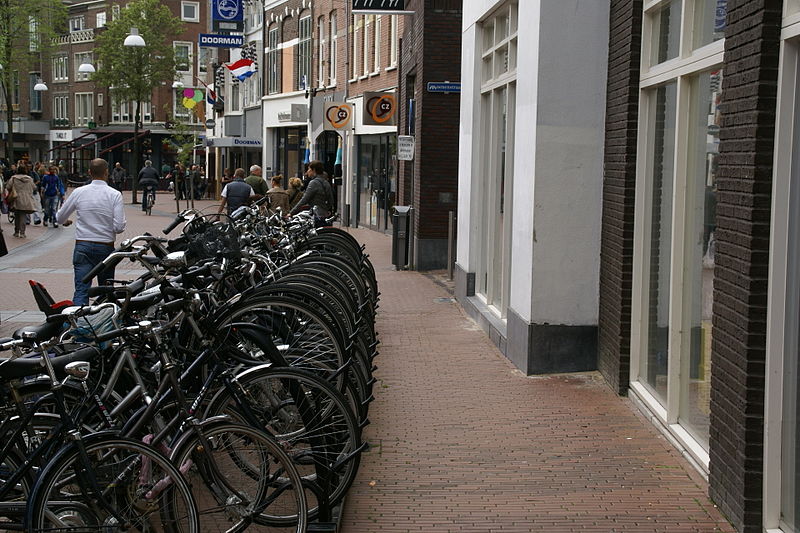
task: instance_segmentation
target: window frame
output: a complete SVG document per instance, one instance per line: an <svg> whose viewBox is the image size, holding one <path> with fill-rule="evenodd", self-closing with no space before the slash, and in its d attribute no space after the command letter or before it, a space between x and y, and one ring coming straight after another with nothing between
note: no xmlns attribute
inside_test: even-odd
<svg viewBox="0 0 800 533"><path fill-rule="evenodd" d="M75 126L88 126L89 122L94 120L94 92L75 92L74 105ZM89 115L83 116L88 109ZM82 108L86 106L86 110Z"/></svg>
<svg viewBox="0 0 800 533"><path fill-rule="evenodd" d="M268 38L267 59L268 81L267 94L276 94L281 91L279 71L280 51L280 30L277 24L274 24L273 27L270 27L267 34Z"/></svg>
<svg viewBox="0 0 800 533"><path fill-rule="evenodd" d="M678 56L656 64L651 62L651 50L654 28L654 15L672 0L657 0L645 3L643 16L639 114L637 130L636 184L632 302L632 316L639 318L631 324L630 391L652 415L657 427L684 447L692 461L704 475L708 475L709 455L704 445L680 423L680 415L682 402L681 383L682 364L690 332L684 332L690 310L685 309L691 289L684 287L685 277L686 239L691 228L687 221L688 205L698 200L690 197L688 165L692 148L687 141L691 128L690 113L692 102L691 81L707 72L723 69L724 63L724 38L694 50L691 40L695 11L699 0L684 0L682 5ZM668 339L666 399L664 404L652 393L640 375L643 367L641 359L647 352L647 324L645 318L648 312L651 206L652 189L648 167L653 150L651 133L654 123L654 95L657 88L672 81L677 84L676 122L674 135L673 210L671 225Z"/></svg>
<svg viewBox="0 0 800 533"><path fill-rule="evenodd" d="M338 46L337 23L337 12L332 12L329 16L330 39L329 54L329 63L328 86L336 86L337 72L336 74L338 59L337 61Z"/></svg>
<svg viewBox="0 0 800 533"><path fill-rule="evenodd" d="M298 25L297 64L296 86L297 90L308 90L313 84L311 79L312 71L312 61L313 51L312 44L313 22L310 13L299 16ZM305 84L303 81L303 76L305 76Z"/></svg>
<svg viewBox="0 0 800 533"><path fill-rule="evenodd" d="M173 48L176 52L176 59L178 56L177 49L185 47L188 51L187 60L187 69L183 71L180 67L176 67L176 72L182 75L193 75L194 69L193 70L194 56L193 58L194 50L194 43L189 41L173 41Z"/></svg>
<svg viewBox="0 0 800 533"><path fill-rule="evenodd" d="M185 22L196 23L200 23L200 2L192 0L181 0L180 6L181 8L181 20ZM185 13L185 7L193 7L195 15L192 17L187 17Z"/></svg>

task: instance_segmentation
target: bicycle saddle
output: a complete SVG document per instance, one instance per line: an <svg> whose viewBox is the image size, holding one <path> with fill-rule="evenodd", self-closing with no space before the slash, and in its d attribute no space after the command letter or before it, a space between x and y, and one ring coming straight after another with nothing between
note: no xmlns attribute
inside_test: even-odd
<svg viewBox="0 0 800 533"><path fill-rule="evenodd" d="M14 331L12 335L13 339L23 339L23 333L33 332L36 336L31 340L38 342L48 340L63 332L68 324L66 320L62 321L58 321L46 322L39 325L35 325L25 326Z"/></svg>
<svg viewBox="0 0 800 533"><path fill-rule="evenodd" d="M12 360L0 358L0 379L6 381L43 374L45 370L40 354L31 354L33 355ZM66 377L64 370L67 365L74 361L90 361L100 353L95 347L87 346L62 356L52 357L50 360L59 379Z"/></svg>

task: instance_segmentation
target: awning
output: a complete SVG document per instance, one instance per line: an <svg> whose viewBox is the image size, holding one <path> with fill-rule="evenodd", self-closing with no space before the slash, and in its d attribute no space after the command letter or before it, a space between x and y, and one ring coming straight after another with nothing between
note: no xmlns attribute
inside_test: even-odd
<svg viewBox="0 0 800 533"><path fill-rule="evenodd" d="M104 139L105 139L114 135L114 133L111 133L97 138L88 143L78 146L77 147L70 150L70 154L85 148L93 145Z"/></svg>
<svg viewBox="0 0 800 533"><path fill-rule="evenodd" d="M55 146L46 152L44 153L49 153L49 152L64 148L74 143L75 141L93 134L94 133L96 132L93 131L89 133L86 133L80 136L75 138L70 141L57 146Z"/></svg>
<svg viewBox="0 0 800 533"><path fill-rule="evenodd" d="M98 155L102 155L109 152L134 140L134 136L124 141L101 151ZM135 137L141 137L145 135L149 135L151 130L143 130ZM116 131L113 133L121 133Z"/></svg>

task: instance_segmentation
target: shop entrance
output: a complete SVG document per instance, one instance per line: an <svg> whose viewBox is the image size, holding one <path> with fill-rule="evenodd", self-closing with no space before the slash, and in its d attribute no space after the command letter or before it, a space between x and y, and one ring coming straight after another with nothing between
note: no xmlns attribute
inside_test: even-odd
<svg viewBox="0 0 800 533"><path fill-rule="evenodd" d="M359 136L358 158L359 162L358 173L358 224L380 231L386 231L390 226L389 216L396 200L396 135L369 135Z"/></svg>

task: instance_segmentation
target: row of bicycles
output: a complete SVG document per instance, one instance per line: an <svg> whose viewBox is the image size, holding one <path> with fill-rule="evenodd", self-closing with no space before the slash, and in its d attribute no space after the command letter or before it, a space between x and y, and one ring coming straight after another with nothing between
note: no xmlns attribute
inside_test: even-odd
<svg viewBox="0 0 800 533"><path fill-rule="evenodd" d="M0 530L80 532L332 531L332 510L341 503L356 475L362 453L367 447L360 434L368 422L378 341L374 326L379 296L374 270L362 247L347 232L331 227L315 229L313 219L303 214L289 219L260 212L258 207L243 207L223 221L192 210L180 214L164 233L183 225L182 235L171 239L147 234L126 240L86 278L125 261L137 262L145 273L136 280L91 288L92 305L77 307L68 302L53 302L39 284L31 283L47 318L41 325L24 327L0 342Z"/></svg>

